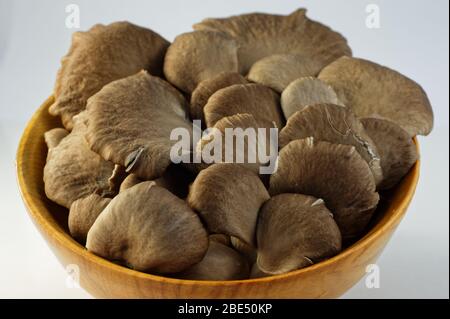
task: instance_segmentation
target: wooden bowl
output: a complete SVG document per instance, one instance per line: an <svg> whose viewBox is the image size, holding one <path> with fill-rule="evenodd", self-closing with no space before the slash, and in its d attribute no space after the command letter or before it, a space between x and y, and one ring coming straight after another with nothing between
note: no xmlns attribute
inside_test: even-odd
<svg viewBox="0 0 450 319"><path fill-rule="evenodd" d="M39 109L28 124L21 139L17 154L17 167L18 181L24 203L33 221L59 260L65 266L73 263L79 267L80 285L95 297L110 298L333 298L341 296L364 276L367 265L374 263L380 254L404 215L415 191L419 175L419 163L416 164L398 186L386 196L365 236L345 249L335 257L300 270L281 275L258 279L231 281L193 281L167 278L135 271L110 262L89 252L69 235L67 225L67 210L51 202L44 194L43 172L47 151L43 136L47 130L61 126L59 119L48 115L48 108L54 100L51 96Z"/></svg>

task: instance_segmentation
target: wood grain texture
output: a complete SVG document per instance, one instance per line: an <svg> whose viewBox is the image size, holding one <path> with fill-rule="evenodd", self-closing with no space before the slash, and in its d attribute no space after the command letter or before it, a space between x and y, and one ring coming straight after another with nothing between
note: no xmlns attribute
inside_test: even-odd
<svg viewBox="0 0 450 319"><path fill-rule="evenodd" d="M391 191L381 205L369 230L365 236L335 257L306 268L286 274L266 278L237 281L192 281L167 278L138 272L115 264L92 254L70 237L67 228L67 210L46 199L42 177L47 151L43 136L47 130L61 126L59 119L49 116L47 109L54 102L51 96L34 115L28 124L21 139L17 154L17 171L18 181L24 203L30 216L54 253L63 265L74 264L79 265L81 286L95 297L104 298L333 298L341 296L364 276L366 266L375 262L403 217L412 198L419 178L419 163L418 161L395 190Z"/></svg>

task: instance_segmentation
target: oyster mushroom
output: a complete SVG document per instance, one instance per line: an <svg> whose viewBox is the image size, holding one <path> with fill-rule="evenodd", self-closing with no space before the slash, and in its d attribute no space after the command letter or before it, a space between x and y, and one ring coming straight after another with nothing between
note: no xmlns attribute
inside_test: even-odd
<svg viewBox="0 0 450 319"><path fill-rule="evenodd" d="M231 245L230 236L229 236L222 234L210 234L209 237L209 241L214 241L220 243L224 245L229 246Z"/></svg>
<svg viewBox="0 0 450 319"><path fill-rule="evenodd" d="M213 241L210 241L208 250L203 260L176 276L178 278L193 280L237 280L249 278L249 266L246 260L237 252L231 248L221 243Z"/></svg>
<svg viewBox="0 0 450 319"><path fill-rule="evenodd" d="M205 122L203 110L209 99L214 93L223 88L225 88L235 84L247 84L248 82L243 76L238 73L234 72L223 72L216 76L205 80L199 83L193 92L191 96L190 110L190 114L192 119L201 119L203 124Z"/></svg>
<svg viewBox="0 0 450 319"><path fill-rule="evenodd" d="M183 201L168 191L152 182L142 182L129 189L118 194L98 217L89 231L86 244L87 250L110 260L123 262L132 268L141 271L156 273L173 273L182 271L202 260L208 248L208 239L207 234L199 218Z"/></svg>
<svg viewBox="0 0 450 319"><path fill-rule="evenodd" d="M128 173L133 173L143 180L149 180L160 177L171 163L170 154L171 147L177 142L170 139L171 131L176 128L180 128L192 131L191 123L185 117L185 101L182 95L168 83L161 79L150 75L145 70L134 75L108 84L99 92L89 99L87 107L88 116L86 137L91 148L105 159L125 167Z"/></svg>
<svg viewBox="0 0 450 319"><path fill-rule="evenodd" d="M55 128L45 132L44 137L46 144L49 150L50 149L56 147L64 137L66 137L69 133L69 131L68 131L63 128Z"/></svg>
<svg viewBox="0 0 450 319"><path fill-rule="evenodd" d="M85 139L86 127L82 119L85 112L74 118L74 127L71 133L62 138L58 144L57 141L64 133L60 131L51 130L45 134L45 139L49 146L46 163L43 174L46 196L53 201L62 206L69 208L75 200L82 198L94 193L98 194L104 197L114 196L115 190L110 186L109 179L113 175L114 164L105 160L90 149ZM57 138L54 137L58 134Z"/></svg>
<svg viewBox="0 0 450 319"><path fill-rule="evenodd" d="M276 128L274 123L261 119L257 120L252 114L236 114L231 116L225 117L216 122L210 133L204 136L197 144L197 152L201 152L205 155L209 155L215 159L214 163L227 162L239 163L258 174L261 166L267 165L270 160L270 156L276 156L278 149L278 139L275 144L270 138L270 128ZM235 138L227 139L226 135L227 129L233 130L234 133L242 132L243 136L248 131L248 137L238 148L238 143ZM215 143L221 144L220 154L215 154L213 147ZM258 132L258 128L266 129L265 134L261 140ZM221 137L220 143L214 139ZM259 156L260 151L265 158ZM227 153L231 150L233 150L233 154Z"/></svg>
<svg viewBox="0 0 450 319"><path fill-rule="evenodd" d="M204 113L207 127L212 127L221 119L225 117L241 113L247 113L253 115L254 119L270 122L274 122L276 126L280 128L284 125L284 120L280 110L279 97L273 90L262 85L256 84L236 84L220 90L214 93L209 99L204 109Z"/></svg>
<svg viewBox="0 0 450 319"><path fill-rule="evenodd" d="M388 189L396 185L407 173L419 158L419 154L413 141L408 133L398 125L390 121L381 119L371 118L364 118L360 120L364 126L367 133L373 140L379 152L384 177L381 183L378 187L381 189Z"/></svg>
<svg viewBox="0 0 450 319"><path fill-rule="evenodd" d="M342 105L333 89L328 85L316 78L308 77L304 78L301 78L294 81L284 90L281 96L281 105L285 118L288 119L296 112L301 110L306 106L315 104L326 103L338 105Z"/></svg>
<svg viewBox="0 0 450 319"><path fill-rule="evenodd" d="M315 76L319 73L323 66L319 59L316 60L315 57L306 57L301 54L275 54L263 58L255 63L251 68L247 76L249 80L267 86L271 88L279 93L283 92L290 83L299 78L306 77Z"/></svg>
<svg viewBox="0 0 450 319"><path fill-rule="evenodd" d="M245 75L255 62L263 58L274 54L293 53L301 54L307 58L311 57L324 66L344 55L351 55L351 51L345 38L328 27L307 18L305 9L300 9L286 16L256 13L217 19L207 19L193 26L195 30L215 30L227 33L236 40L239 46L238 55L240 71Z"/></svg>
<svg viewBox="0 0 450 319"><path fill-rule="evenodd" d="M48 110L53 115L60 115L64 126L70 130L73 126L72 117L85 109L87 100L109 82L134 74L144 68L154 75L161 75L164 56L169 43L158 34L152 31L127 22L117 22L109 25L96 25L86 32L75 32L72 39L72 45L67 54L62 60L61 67L58 72L54 91L55 102Z"/></svg>
<svg viewBox="0 0 450 319"><path fill-rule="evenodd" d="M335 255L341 250L341 234L330 212L325 205L323 200L299 194L281 194L273 197L263 205L258 219L257 234L258 251L257 262L258 268L265 273L272 274L279 274L302 268Z"/></svg>
<svg viewBox="0 0 450 319"><path fill-rule="evenodd" d="M87 234L97 218L109 203L111 200L111 198L104 198L96 194L92 194L85 197L80 198L73 202L70 208L68 220L68 225L71 236L81 243L84 244L86 241Z"/></svg>
<svg viewBox="0 0 450 319"><path fill-rule="evenodd" d="M120 186L119 192L122 192L140 183L144 182L144 181L134 174L129 174L123 181Z"/></svg>
<svg viewBox="0 0 450 319"><path fill-rule="evenodd" d="M176 37L173 43L168 48L164 63L164 73L168 81L186 93L191 93L197 86L202 81L213 78L222 72L238 72L237 49L237 44L231 37L226 34L221 32L205 31L197 31L183 34Z"/></svg>
<svg viewBox="0 0 450 319"><path fill-rule="evenodd" d="M352 108L358 117L375 117L387 119L401 126L412 137L418 134L425 135L429 134L433 126L433 113L430 103L426 94L418 84L401 74L388 68L366 60L347 57L342 57L324 68L319 74L319 78L334 88L339 98L346 106Z"/></svg>
<svg viewBox="0 0 450 319"><path fill-rule="evenodd" d="M256 262L252 265L250 273L250 279L262 278L271 276L273 275L264 272L259 268Z"/></svg>
<svg viewBox="0 0 450 319"><path fill-rule="evenodd" d="M219 233L237 237L249 245L254 245L255 230L258 212L261 206L270 196L258 176L258 175L243 167L237 164L220 163L222 164L215 164L201 171L191 186L187 200L190 207L197 211L206 224L208 230L213 233Z"/></svg>
<svg viewBox="0 0 450 319"><path fill-rule="evenodd" d="M356 150L355 146L328 143L323 141L316 141L312 138L292 141L280 151L277 171L270 178L270 190L271 196L284 193L296 193L308 195L323 199L330 210L334 215L336 221L344 238L354 237L360 234L369 222L378 203L379 199L374 178L367 163Z"/></svg>
<svg viewBox="0 0 450 319"><path fill-rule="evenodd" d="M383 178L383 174L380 162L380 157L376 145L365 131L364 127L352 111L345 107L332 104L318 104L309 106L293 114L288 120L286 125L281 131L279 135L280 147L283 147L294 140L312 137L317 141L324 141L337 144L351 145L355 147L358 152L368 164L374 176L376 183L380 183Z"/></svg>

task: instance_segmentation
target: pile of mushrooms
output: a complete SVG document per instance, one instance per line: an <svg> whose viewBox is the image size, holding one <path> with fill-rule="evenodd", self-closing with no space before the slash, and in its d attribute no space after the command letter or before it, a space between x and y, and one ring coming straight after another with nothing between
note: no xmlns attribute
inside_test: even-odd
<svg viewBox="0 0 450 319"><path fill-rule="evenodd" d="M399 183L419 157L412 138L418 134L427 135L433 127L433 113L427 96L418 84L397 72L381 65L354 57L344 37L327 27L306 17L306 10L300 9L288 15L250 14L218 19L207 19L194 25L194 31L180 35L171 43L153 31L125 22L94 26L88 31L75 33L69 50L58 73L50 113L61 118L63 126L44 133L48 152L43 178L47 197L69 210L68 225L71 235L92 253L135 270L177 278L200 280L234 280L282 274L314 264L338 254L348 242L353 242L364 234L382 196ZM170 161L170 151L175 142L170 139L171 130L182 127L192 133L192 120L202 120L202 128L264 128L275 127L279 129L279 153L277 170L270 176L260 175L250 163L217 163L177 164ZM191 151L201 148L208 142L203 139Z"/></svg>

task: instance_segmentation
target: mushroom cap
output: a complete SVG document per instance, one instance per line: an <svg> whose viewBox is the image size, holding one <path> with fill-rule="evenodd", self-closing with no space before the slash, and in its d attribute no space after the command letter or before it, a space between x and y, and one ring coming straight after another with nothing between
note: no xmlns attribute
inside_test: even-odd
<svg viewBox="0 0 450 319"><path fill-rule="evenodd" d="M301 110L307 106L317 104L326 103L338 105L342 105L333 89L328 85L316 78L308 77L300 78L290 83L281 95L281 105L285 118L288 119L296 112Z"/></svg>
<svg viewBox="0 0 450 319"><path fill-rule="evenodd" d="M187 206L185 202L161 187L157 186L152 182L142 182L118 194L98 217L88 234L86 246L89 251L113 261L123 261L132 268L141 271L157 273L173 273L183 271L192 265L201 261L208 247L208 239L207 234L198 216Z"/></svg>
<svg viewBox="0 0 450 319"><path fill-rule="evenodd" d="M233 163L239 163L238 158L240 156L242 161L241 165L259 174L260 167L267 164L260 161L260 158L257 152L265 150L264 155L269 156L272 154L277 154L278 149L278 145L272 145L270 140L269 129L275 128L275 124L262 119L256 119L253 115L244 113L225 117L216 122L211 132L203 137L197 144L197 152L208 153L215 156L212 146L216 143L215 138L220 136L216 133L220 132L221 142L221 160L217 162L227 162L226 152L233 150ZM243 135L247 129L253 129L255 141L255 143L249 143L250 138L244 139L243 148L237 146L237 142L235 138L231 139L227 139L225 135L227 129L239 130ZM258 128L266 129L265 138L261 141L258 134ZM212 152L209 152L209 148L212 148ZM211 147L207 146L211 143Z"/></svg>
<svg viewBox="0 0 450 319"><path fill-rule="evenodd" d="M177 142L170 140L171 131L175 128L183 128L192 131L191 123L185 117L185 101L182 95L168 83L161 79L150 75L145 70L134 75L108 84L99 92L89 99L87 107L88 115L87 124L88 128L86 137L91 148L104 158L125 167L128 173L132 172L142 179L148 180L160 177L171 163L170 156L171 147Z"/></svg>
<svg viewBox="0 0 450 319"><path fill-rule="evenodd" d="M297 53L309 57L313 57L324 66L344 55L351 55L351 51L345 38L328 27L307 18L305 9L300 9L286 16L256 13L241 15L218 19L207 19L193 26L195 30L215 30L224 32L235 38L239 45L238 55L241 74L246 74L255 62L267 56L285 53Z"/></svg>
<svg viewBox="0 0 450 319"><path fill-rule="evenodd" d="M433 112L427 96L421 87L415 82L401 74L391 69L366 60L347 57L342 57L324 68L319 74L319 78L333 87L339 98L346 106L352 108L358 117L376 117L390 120L399 125L409 133L410 137L420 134L425 135L429 134L433 126Z"/></svg>
<svg viewBox="0 0 450 319"><path fill-rule="evenodd" d="M164 73L168 81L184 92L191 93L197 86L201 82L208 79L213 78L222 72L238 72L237 45L234 39L222 32L206 31L196 31L178 35L168 49L165 57L164 66Z"/></svg>
<svg viewBox="0 0 450 319"><path fill-rule="evenodd" d="M312 76L316 76L323 67L320 59L316 60L315 57L307 57L301 54L297 54L276 54L265 57L253 64L247 76L249 80L267 86L280 93L293 81L299 78Z"/></svg>
<svg viewBox="0 0 450 319"><path fill-rule="evenodd" d="M408 133L398 125L388 120L372 118L364 118L360 120L364 126L367 133L372 139L377 147L378 152L381 160L381 165L384 177L380 185L378 185L379 189L388 189L396 185L407 173L419 158L419 154L413 141Z"/></svg>
<svg viewBox="0 0 450 319"><path fill-rule="evenodd" d="M81 243L84 244L86 241L87 234L97 218L109 203L112 199L102 197L97 194L92 194L85 197L80 198L73 202L70 208L68 220L68 225L71 236Z"/></svg>
<svg viewBox="0 0 450 319"><path fill-rule="evenodd" d="M219 90L230 86L236 84L244 84L249 83L243 76L236 72L223 72L218 75L214 77L205 80L199 83L193 92L191 96L190 111L191 119L200 119L203 123L205 122L203 110L209 99L213 94Z"/></svg>
<svg viewBox="0 0 450 319"><path fill-rule="evenodd" d="M230 236L223 234L210 234L209 237L209 241L215 241L224 245L229 246L231 245Z"/></svg>
<svg viewBox="0 0 450 319"><path fill-rule="evenodd" d="M210 241L208 250L202 261L194 265L180 274L177 274L177 278L193 280L234 280L247 279L249 276L249 265L243 256L231 248L221 243L214 241Z"/></svg>
<svg viewBox="0 0 450 319"><path fill-rule="evenodd" d="M308 195L323 199L328 207L333 213L336 221L344 238L355 237L363 231L371 218L379 200L374 178L367 163L356 150L354 146L328 143L323 141L316 141L312 138L292 141L280 151L277 171L271 177L269 190L272 196L283 193L296 193Z"/></svg>
<svg viewBox="0 0 450 319"><path fill-rule="evenodd" d="M312 137L317 141L324 141L337 144L351 145L355 147L358 152L368 164L374 176L376 183L380 183L383 178L383 173L380 162L380 157L376 145L366 132L362 124L349 108L331 104L317 104L315 105L307 106L303 109L293 114L288 120L286 125L281 131L279 135L280 146L281 148L294 140Z"/></svg>
<svg viewBox="0 0 450 319"><path fill-rule="evenodd" d="M238 164L221 163L215 164L201 171L191 186L187 200L190 207L197 211L205 223L209 232L224 234L237 237L248 244L254 245L254 240L256 224L258 212L262 204L271 197L268 193L258 176L258 175Z"/></svg>
<svg viewBox="0 0 450 319"><path fill-rule="evenodd" d="M279 97L274 91L269 88L259 84L237 84L219 90L210 97L204 109L204 113L207 127L212 127L222 118L241 113L247 113L253 115L255 119L271 122L275 122L277 127L282 127L284 124L284 119L281 113Z"/></svg>
<svg viewBox="0 0 450 319"><path fill-rule="evenodd" d="M65 128L72 129L73 125L72 117L85 109L87 100L109 82L134 74L142 69L148 70L151 74L158 75L162 74L163 61L169 42L156 33L148 29L137 26L128 22L117 22L107 25L96 25L86 32L78 32L74 33L71 46L68 53L62 60L61 67L58 72L54 90L55 102L48 111L53 115L60 115Z"/></svg>
<svg viewBox="0 0 450 319"><path fill-rule="evenodd" d="M339 229L330 212L325 205L323 201L314 197L297 194L281 194L273 197L263 205L258 219L257 234L258 253L257 260L257 265L263 272L271 274L280 274L305 267L329 257L336 255L341 249L341 235Z"/></svg>
<svg viewBox="0 0 450 319"><path fill-rule="evenodd" d="M256 262L252 265L250 273L250 279L262 278L272 276L271 274L264 273L258 266Z"/></svg>
<svg viewBox="0 0 450 319"><path fill-rule="evenodd" d="M60 140L56 146L49 148L43 174L46 196L53 201L62 206L69 208L74 201L78 199L94 193L104 196L111 196L116 193L111 187L109 181L114 169L114 164L105 160L90 149L85 139L86 127L82 119L74 119L75 123L72 132ZM53 130L45 133L46 139L50 146L55 144L49 140L52 140L56 131Z"/></svg>
<svg viewBox="0 0 450 319"><path fill-rule="evenodd" d="M50 149L56 147L64 137L66 137L69 133L70 132L63 128L55 128L45 132L44 137L46 144L49 150Z"/></svg>
<svg viewBox="0 0 450 319"><path fill-rule="evenodd" d="M144 182L144 180L141 180L137 175L133 174L129 174L122 182L120 186L119 192L122 192L142 182Z"/></svg>

